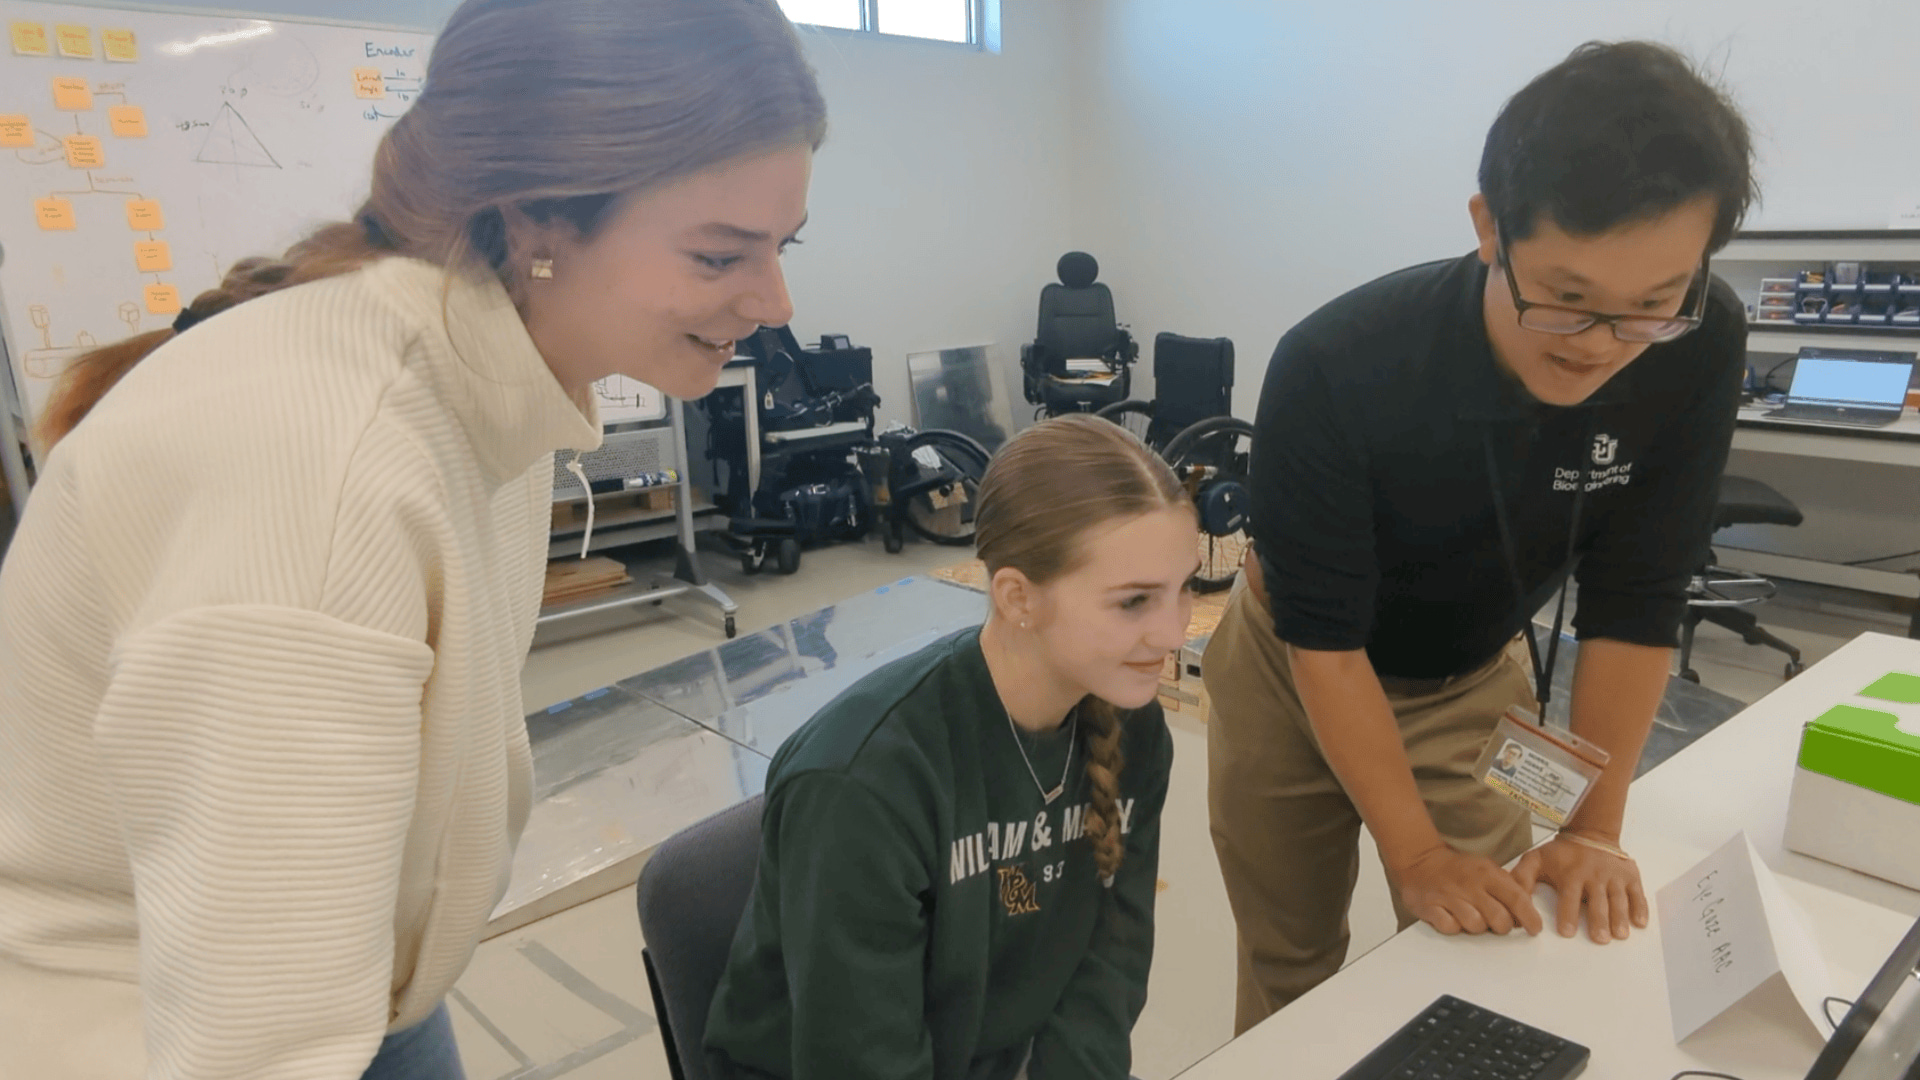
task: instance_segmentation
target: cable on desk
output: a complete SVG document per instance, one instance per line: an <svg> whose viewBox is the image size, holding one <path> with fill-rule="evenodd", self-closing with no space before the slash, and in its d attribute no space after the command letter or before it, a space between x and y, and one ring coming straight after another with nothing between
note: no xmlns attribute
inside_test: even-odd
<svg viewBox="0 0 1920 1080"><path fill-rule="evenodd" d="M1743 1080L1743 1078L1719 1072L1692 1070L1686 1070L1673 1075L1672 1080L1686 1080L1686 1078L1710 1078L1710 1080Z"/></svg>
<svg viewBox="0 0 1920 1080"><path fill-rule="evenodd" d="M1906 552L1897 554L1848 561L1841 564L1847 566L1859 566L1911 557L1920 556L1920 550Z"/></svg>
<svg viewBox="0 0 1920 1080"><path fill-rule="evenodd" d="M1837 1030L1841 1022L1834 1019L1831 1010L1833 1005L1837 1003L1850 1010L1855 1005L1853 1001L1832 996L1826 996L1822 1002L1823 1012L1830 1026Z"/></svg>

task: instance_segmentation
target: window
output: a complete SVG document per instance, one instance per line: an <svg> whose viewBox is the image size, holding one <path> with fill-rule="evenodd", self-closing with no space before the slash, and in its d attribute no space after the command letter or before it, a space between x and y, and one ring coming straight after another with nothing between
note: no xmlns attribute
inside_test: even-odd
<svg viewBox="0 0 1920 1080"><path fill-rule="evenodd" d="M983 27L1000 0L778 0L782 9L794 22L841 29L911 37L979 46L988 40Z"/></svg>

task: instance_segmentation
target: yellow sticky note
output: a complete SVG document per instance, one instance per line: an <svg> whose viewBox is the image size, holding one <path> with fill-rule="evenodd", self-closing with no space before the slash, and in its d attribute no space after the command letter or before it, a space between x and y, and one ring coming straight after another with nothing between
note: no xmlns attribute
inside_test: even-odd
<svg viewBox="0 0 1920 1080"><path fill-rule="evenodd" d="M51 197L35 201L35 214L38 225L42 230L55 231L76 229L72 203L65 199Z"/></svg>
<svg viewBox="0 0 1920 1080"><path fill-rule="evenodd" d="M28 22L15 22L10 25L14 52L19 55L42 56L51 55L51 42L45 26L41 24Z"/></svg>
<svg viewBox="0 0 1920 1080"><path fill-rule="evenodd" d="M74 168L97 168L105 165L103 145L99 137L86 135L67 136L64 141L68 164Z"/></svg>
<svg viewBox="0 0 1920 1080"><path fill-rule="evenodd" d="M0 115L0 147L9 148L32 147L36 141L30 117L23 115Z"/></svg>
<svg viewBox="0 0 1920 1080"><path fill-rule="evenodd" d="M93 104L91 87L87 79L79 77L57 77L52 80L54 100L56 109L71 111L84 111L91 110Z"/></svg>
<svg viewBox="0 0 1920 1080"><path fill-rule="evenodd" d="M134 247L136 267L144 272L159 272L171 269L170 247L165 241L143 241L135 243Z"/></svg>
<svg viewBox="0 0 1920 1080"><path fill-rule="evenodd" d="M147 310L151 315L168 315L177 314L181 307L177 288L171 285L158 284L147 286L144 291Z"/></svg>
<svg viewBox="0 0 1920 1080"><path fill-rule="evenodd" d="M57 24L55 28L55 36L61 56L72 58L91 59L94 55L94 48L91 27L75 24Z"/></svg>
<svg viewBox="0 0 1920 1080"><path fill-rule="evenodd" d="M159 201L137 199L128 201L126 205L127 215L130 227L136 231L157 231L164 228L164 218Z"/></svg>
<svg viewBox="0 0 1920 1080"><path fill-rule="evenodd" d="M384 77L380 69L368 67L353 68L353 74L356 97L364 99L380 99L385 97Z"/></svg>
<svg viewBox="0 0 1920 1080"><path fill-rule="evenodd" d="M115 136L130 138L145 137L148 133L143 109L138 106L123 105L110 107L108 111L111 130Z"/></svg>
<svg viewBox="0 0 1920 1080"><path fill-rule="evenodd" d="M138 61L138 48L134 32L129 29L106 28L100 31L105 59L111 62L131 63Z"/></svg>

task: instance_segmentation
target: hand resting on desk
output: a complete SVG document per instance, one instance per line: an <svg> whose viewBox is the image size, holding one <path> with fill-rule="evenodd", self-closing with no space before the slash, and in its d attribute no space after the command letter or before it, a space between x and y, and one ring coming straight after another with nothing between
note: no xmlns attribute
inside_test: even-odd
<svg viewBox="0 0 1920 1080"><path fill-rule="evenodd" d="M1512 875L1530 895L1539 882L1553 886L1558 895L1556 925L1561 936L1570 937L1577 933L1582 905L1586 908L1590 937L1598 945L1629 937L1632 928L1649 926L1649 908L1636 862L1560 836L1522 855Z"/></svg>

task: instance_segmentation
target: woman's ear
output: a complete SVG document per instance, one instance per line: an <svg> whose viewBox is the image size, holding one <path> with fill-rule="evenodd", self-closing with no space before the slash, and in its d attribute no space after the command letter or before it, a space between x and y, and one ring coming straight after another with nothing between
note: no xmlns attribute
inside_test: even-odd
<svg viewBox="0 0 1920 1080"><path fill-rule="evenodd" d="M1035 617L1037 601L1037 588L1023 572L1011 567L1003 567L993 574L988 584L988 590L994 612L1014 626L1028 628Z"/></svg>

